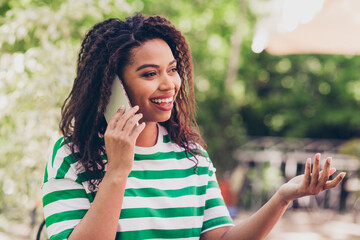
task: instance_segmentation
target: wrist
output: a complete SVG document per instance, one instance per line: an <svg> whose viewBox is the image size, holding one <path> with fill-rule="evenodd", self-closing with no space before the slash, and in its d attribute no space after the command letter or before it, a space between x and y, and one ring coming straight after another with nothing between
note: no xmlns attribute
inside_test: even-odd
<svg viewBox="0 0 360 240"><path fill-rule="evenodd" d="M114 170L110 168L108 168L103 179L103 181L105 180L117 185L125 182L126 183L128 176L131 173L128 171Z"/></svg>
<svg viewBox="0 0 360 240"><path fill-rule="evenodd" d="M282 190L280 188L275 194L274 196L280 204L284 206L286 205L286 206L290 204L293 201L289 199L287 199L283 194L282 195L280 191Z"/></svg>

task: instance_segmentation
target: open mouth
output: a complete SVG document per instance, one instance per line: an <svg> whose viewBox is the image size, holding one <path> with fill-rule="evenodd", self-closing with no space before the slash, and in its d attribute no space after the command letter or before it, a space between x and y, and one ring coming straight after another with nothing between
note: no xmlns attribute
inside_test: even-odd
<svg viewBox="0 0 360 240"><path fill-rule="evenodd" d="M150 101L156 104L169 103L171 103L173 101L173 97L168 97L170 98L164 98L150 99Z"/></svg>
<svg viewBox="0 0 360 240"><path fill-rule="evenodd" d="M163 111L171 111L173 107L173 104L174 96L169 97L165 96L161 98L154 98L150 99L151 103L160 110Z"/></svg>

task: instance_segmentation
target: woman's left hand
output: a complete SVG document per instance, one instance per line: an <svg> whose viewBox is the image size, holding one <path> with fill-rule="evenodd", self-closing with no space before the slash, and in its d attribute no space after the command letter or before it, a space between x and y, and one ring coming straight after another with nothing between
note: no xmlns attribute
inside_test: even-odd
<svg viewBox="0 0 360 240"><path fill-rule="evenodd" d="M345 172L340 173L337 177L330 181L329 182L329 177L335 173L336 169L331 167L331 158L327 158L325 162L324 167L322 171L320 171L320 155L318 152L315 156L314 163L311 170L311 158L308 158L305 165L305 174L301 175L295 177L280 187L278 193L283 200L288 203L291 201L304 196L312 195L316 195L324 190L336 187L344 178L346 174Z"/></svg>

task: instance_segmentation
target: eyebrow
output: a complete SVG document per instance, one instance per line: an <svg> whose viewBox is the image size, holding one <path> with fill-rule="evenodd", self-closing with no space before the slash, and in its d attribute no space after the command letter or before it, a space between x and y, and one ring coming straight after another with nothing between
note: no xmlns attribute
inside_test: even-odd
<svg viewBox="0 0 360 240"><path fill-rule="evenodd" d="M149 67L158 68L160 68L160 66L155 64L146 64L139 66L136 70L136 72L141 70L142 69ZM171 65L176 62L176 59L172 60L171 63L170 61L168 65Z"/></svg>

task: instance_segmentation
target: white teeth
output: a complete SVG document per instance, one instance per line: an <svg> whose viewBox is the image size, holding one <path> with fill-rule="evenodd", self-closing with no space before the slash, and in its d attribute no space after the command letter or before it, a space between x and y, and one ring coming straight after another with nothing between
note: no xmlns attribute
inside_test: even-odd
<svg viewBox="0 0 360 240"><path fill-rule="evenodd" d="M152 102L157 103L165 103L163 102L167 103L172 102L173 98L174 97L169 97L171 98L161 99L151 99Z"/></svg>

